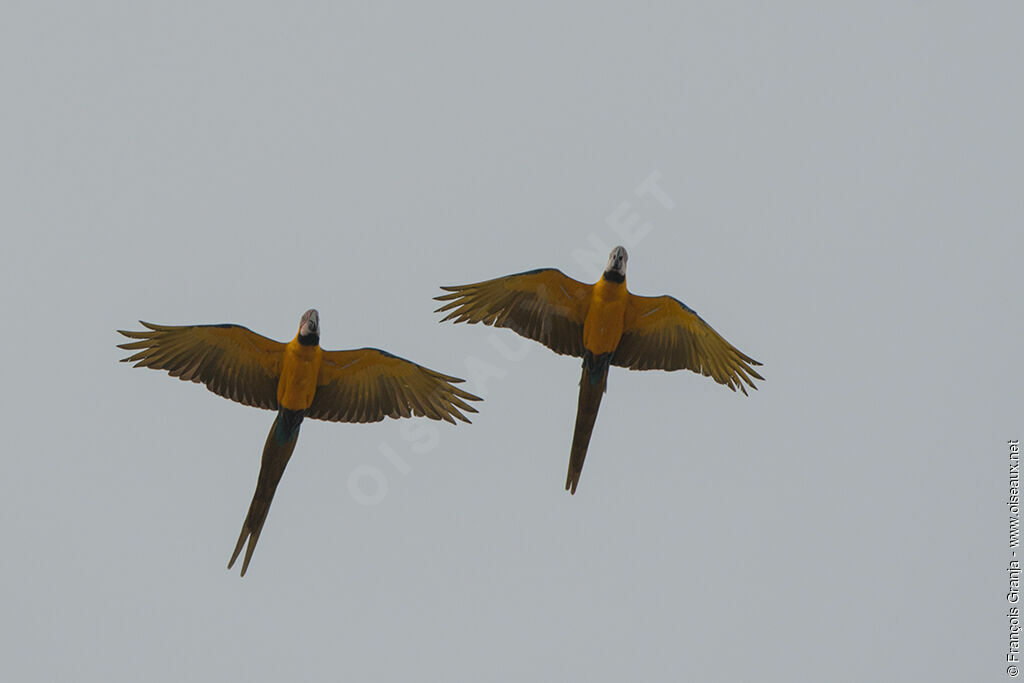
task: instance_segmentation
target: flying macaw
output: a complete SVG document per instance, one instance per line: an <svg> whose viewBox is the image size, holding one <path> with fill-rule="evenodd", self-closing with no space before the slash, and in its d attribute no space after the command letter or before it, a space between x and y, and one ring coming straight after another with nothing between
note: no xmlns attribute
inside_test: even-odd
<svg viewBox="0 0 1024 683"><path fill-rule="evenodd" d="M244 327L231 324L183 326L164 326L141 322L146 331L118 331L123 335L135 340L118 346L135 353L121 361L168 372L170 376L203 384L214 393L246 405L278 411L265 443L256 489L228 568L232 567L248 539L241 575L245 574L280 479L294 449L302 420L307 417L327 421L367 423L392 418L423 416L437 420L470 422L461 411L478 412L464 401L476 401L480 398L452 385L464 381L429 369L375 348L327 352L319 346L319 315L315 309L304 312L296 337L286 344L266 338Z"/></svg>
<svg viewBox="0 0 1024 683"><path fill-rule="evenodd" d="M670 370L687 369L707 376L735 391L738 387L746 395L745 384L756 390L752 378L764 380L752 367L762 365L732 346L691 309L672 296L646 297L629 293L624 278L628 254L620 245L612 250L600 281L592 285L580 282L553 268L538 269L469 285L441 287L448 293L435 298L446 303L435 312L450 312L441 321L477 323L509 328L523 336L539 342L560 354L584 358L577 413L565 488L575 494L601 399L606 388L609 364L636 370Z"/></svg>

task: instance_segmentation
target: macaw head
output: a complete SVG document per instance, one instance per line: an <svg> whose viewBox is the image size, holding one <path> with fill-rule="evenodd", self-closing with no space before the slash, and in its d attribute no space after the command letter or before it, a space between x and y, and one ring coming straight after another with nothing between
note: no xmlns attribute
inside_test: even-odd
<svg viewBox="0 0 1024 683"><path fill-rule="evenodd" d="M625 248L621 246L616 246L611 252L606 266L604 275L606 279L618 282L624 281L625 277L628 255Z"/></svg>
<svg viewBox="0 0 1024 683"><path fill-rule="evenodd" d="M309 309L303 315L301 320L298 334L300 343L307 343L314 344L319 342L319 315L316 309Z"/></svg>

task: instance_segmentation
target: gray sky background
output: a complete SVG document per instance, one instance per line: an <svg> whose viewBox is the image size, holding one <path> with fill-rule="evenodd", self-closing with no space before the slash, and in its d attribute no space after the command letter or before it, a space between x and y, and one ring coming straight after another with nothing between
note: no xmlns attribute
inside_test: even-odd
<svg viewBox="0 0 1024 683"><path fill-rule="evenodd" d="M0 203L4 458L0 489L0 679L11 681L356 680L589 681L1000 680L1006 677L1008 439L1022 437L1021 189L1024 172L1021 3L693 4L518 3L514 10L445 3L404 7L383 3L4 3L0 9ZM324 348L378 347L463 378L486 399L473 425L412 431L396 420L369 426L306 422L245 580L224 569L252 494L271 413L235 405L192 384L118 364L116 331L141 319L170 324L234 322L286 341L306 308L320 309ZM762 388L747 399L692 373L612 371L577 496L563 492L580 366L506 330L438 324L431 299L439 288L548 265L590 282L597 274L577 252L602 252L620 242L629 247L631 291L680 297L740 349L765 363ZM388 485L377 505L363 505L350 493L351 474L375 469ZM607 223L623 203L652 229L631 244ZM634 192L654 172L675 208Z"/></svg>

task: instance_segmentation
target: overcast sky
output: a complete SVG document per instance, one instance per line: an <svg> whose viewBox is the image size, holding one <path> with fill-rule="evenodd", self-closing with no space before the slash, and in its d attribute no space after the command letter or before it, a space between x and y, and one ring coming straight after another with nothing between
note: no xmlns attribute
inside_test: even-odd
<svg viewBox="0 0 1024 683"><path fill-rule="evenodd" d="M531 681L973 681L1005 679L1008 458L1005 443L1022 430L1021 190L1024 179L1024 10L1018 2L747 3L520 4L501 10L472 3L220 3L8 2L0 6L0 193L4 472L0 480L0 678L10 681L358 680ZM379 347L454 376L485 399L471 426L396 420L369 426L306 421L245 579L225 568L251 498L272 413L234 404L194 385L119 363L116 329L136 329L138 319L167 324L234 322L287 341L307 308L320 309L324 348ZM547 266L588 282L615 243L628 247L630 291L681 298L742 351L763 362L766 381L746 398L693 373L612 371L577 495L564 492L580 364L504 330L436 322L437 288ZM662 194L636 191L648 179Z"/></svg>

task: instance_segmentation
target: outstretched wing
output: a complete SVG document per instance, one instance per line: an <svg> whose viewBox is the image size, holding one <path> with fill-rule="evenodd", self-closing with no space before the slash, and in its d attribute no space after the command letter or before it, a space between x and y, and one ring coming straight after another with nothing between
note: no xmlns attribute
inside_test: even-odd
<svg viewBox="0 0 1024 683"><path fill-rule="evenodd" d="M687 369L710 377L733 390L739 389L746 395L746 386L756 389L752 378L764 380L752 367L762 365L735 348L686 305L671 296L645 297L630 294L626 310L623 335L612 358L612 364L636 370L662 369L667 370Z"/></svg>
<svg viewBox="0 0 1024 683"><path fill-rule="evenodd" d="M469 285L441 287L449 293L434 299L447 302L435 312L451 311L441 321L479 323L509 328L521 335L539 342L560 354L582 357L584 352L583 339L583 327L587 312L592 286L580 282L565 275L557 269L539 269Z"/></svg>
<svg viewBox="0 0 1024 683"><path fill-rule="evenodd" d="M134 340L117 346L135 353L121 361L134 363L134 367L146 367L167 371L173 377L204 384L214 393L246 405L273 410L278 410L277 390L285 344L264 337L242 326L230 324L183 326L162 326L139 321L148 330L142 331L118 331L123 335Z"/></svg>
<svg viewBox="0 0 1024 683"><path fill-rule="evenodd" d="M418 416L455 423L455 418L469 423L462 411L476 413L476 409L466 402L482 399L452 385L464 380L436 372L378 349L366 348L346 351L324 351L315 396L306 416L315 419L344 422L375 422L387 417L396 418Z"/></svg>

